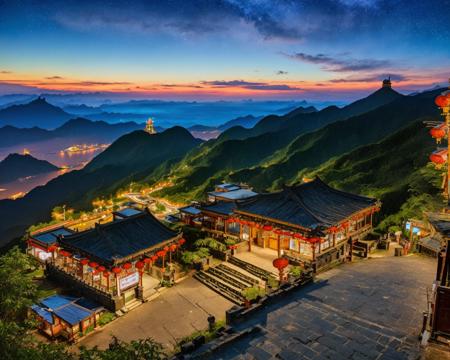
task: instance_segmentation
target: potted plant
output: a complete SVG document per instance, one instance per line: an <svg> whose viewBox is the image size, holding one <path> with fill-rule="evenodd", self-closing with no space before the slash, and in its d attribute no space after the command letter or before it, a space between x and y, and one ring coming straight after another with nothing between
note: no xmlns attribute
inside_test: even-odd
<svg viewBox="0 0 450 360"><path fill-rule="evenodd" d="M241 292L245 300L245 304L244 302L246 308L249 308L252 302L265 295L264 289L263 289L258 286L254 286L245 289Z"/></svg>
<svg viewBox="0 0 450 360"><path fill-rule="evenodd" d="M299 266L292 266L289 271L288 277L289 275L289 281L292 282L296 281L299 277L300 278L303 272L303 269Z"/></svg>

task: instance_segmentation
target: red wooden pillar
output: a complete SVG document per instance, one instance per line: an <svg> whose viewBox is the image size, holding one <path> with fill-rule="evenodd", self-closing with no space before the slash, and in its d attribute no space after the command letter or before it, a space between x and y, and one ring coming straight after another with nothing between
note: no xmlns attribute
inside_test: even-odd
<svg viewBox="0 0 450 360"><path fill-rule="evenodd" d="M279 234L277 234L277 246L278 258L282 257L281 256L281 235Z"/></svg>

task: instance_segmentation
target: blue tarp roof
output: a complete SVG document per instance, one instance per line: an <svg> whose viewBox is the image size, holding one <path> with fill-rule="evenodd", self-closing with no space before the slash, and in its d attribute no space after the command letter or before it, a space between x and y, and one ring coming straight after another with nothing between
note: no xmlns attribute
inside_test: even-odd
<svg viewBox="0 0 450 360"><path fill-rule="evenodd" d="M47 322L51 324L53 324L53 318L51 313L45 308L41 307L37 305L32 305L31 308L35 313L41 317Z"/></svg>
<svg viewBox="0 0 450 360"><path fill-rule="evenodd" d="M57 238L57 236L61 235L66 236L73 234L73 231L63 227L52 230L35 235L31 237L43 243L50 244L52 244L56 242Z"/></svg>
<svg viewBox="0 0 450 360"><path fill-rule="evenodd" d="M77 298L68 296L54 295L42 300L40 305L32 305L31 309L40 316L53 325L53 318L51 312L52 312L58 317L72 325L76 324L92 315L96 311L102 309L102 306L92 301L85 298Z"/></svg>
<svg viewBox="0 0 450 360"><path fill-rule="evenodd" d="M221 184L214 186L217 188L226 190L230 191L239 189L241 188L237 185L229 183L223 183L225 184Z"/></svg>
<svg viewBox="0 0 450 360"><path fill-rule="evenodd" d="M193 215L197 215L201 213L202 212L198 209L192 206L188 206L180 208L179 207L179 211L187 213Z"/></svg>
<svg viewBox="0 0 450 360"><path fill-rule="evenodd" d="M54 310L55 315L72 325L74 325L87 318L92 314L92 312L84 308L73 303L71 303Z"/></svg>
<svg viewBox="0 0 450 360"><path fill-rule="evenodd" d="M134 208L128 207L130 208L126 208L116 211L115 213L121 216L126 217L132 216L138 214L142 212L142 211L139 210Z"/></svg>
<svg viewBox="0 0 450 360"><path fill-rule="evenodd" d="M73 302L78 299L77 298L68 296L57 295L53 295L42 300L41 304L51 309L55 309Z"/></svg>
<svg viewBox="0 0 450 360"><path fill-rule="evenodd" d="M76 304L85 308L91 311L96 311L104 307L86 298L82 298L84 297L77 299L75 302Z"/></svg>
<svg viewBox="0 0 450 360"><path fill-rule="evenodd" d="M226 199L231 200L241 200L250 198L255 196L258 195L257 193L252 191L248 189L237 189L239 190L235 190L226 192L210 192L209 195Z"/></svg>

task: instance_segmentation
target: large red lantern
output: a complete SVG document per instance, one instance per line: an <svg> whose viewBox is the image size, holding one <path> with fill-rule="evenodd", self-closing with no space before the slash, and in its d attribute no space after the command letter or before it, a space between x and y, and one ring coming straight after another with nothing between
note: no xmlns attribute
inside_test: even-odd
<svg viewBox="0 0 450 360"><path fill-rule="evenodd" d="M111 271L115 274L117 274L121 273L122 269L118 267L113 267Z"/></svg>
<svg viewBox="0 0 450 360"><path fill-rule="evenodd" d="M145 262L143 263L148 263L152 262L152 259L147 257L146 258L145 257L143 261Z"/></svg>
<svg viewBox="0 0 450 360"><path fill-rule="evenodd" d="M89 262L89 260L87 259L83 259L79 262L83 265L87 265Z"/></svg>
<svg viewBox="0 0 450 360"><path fill-rule="evenodd" d="M135 267L140 270L144 268L143 267L145 266L145 263L141 261L137 261L135 264Z"/></svg>
<svg viewBox="0 0 450 360"><path fill-rule="evenodd" d="M97 270L100 272L104 272L106 270L104 266L98 266Z"/></svg>
<svg viewBox="0 0 450 360"><path fill-rule="evenodd" d="M154 263L158 258L158 256L157 255L153 255L151 258L151 259Z"/></svg>
<svg viewBox="0 0 450 360"><path fill-rule="evenodd" d="M441 139L445 137L447 128L445 123L443 123L430 129L430 134L433 138L437 139Z"/></svg>
<svg viewBox="0 0 450 360"><path fill-rule="evenodd" d="M94 262L90 262L89 265L91 268L95 268L98 267L98 263Z"/></svg>
<svg viewBox="0 0 450 360"><path fill-rule="evenodd" d="M321 241L321 238L319 237L313 237L306 239L309 241L307 242L313 243L313 244Z"/></svg>
<svg viewBox="0 0 450 360"><path fill-rule="evenodd" d="M181 246L187 241L183 238L181 238L180 240L179 238L178 244Z"/></svg>
<svg viewBox="0 0 450 360"><path fill-rule="evenodd" d="M336 233L338 230L339 229L335 226L332 226L328 229L330 233Z"/></svg>
<svg viewBox="0 0 450 360"><path fill-rule="evenodd" d="M70 252L63 250L60 251L60 255L61 255L65 257L70 257L72 254Z"/></svg>
<svg viewBox="0 0 450 360"><path fill-rule="evenodd" d="M449 101L450 99L445 95L440 95L435 98L435 104L439 107L445 107L449 105Z"/></svg>
<svg viewBox="0 0 450 360"><path fill-rule="evenodd" d="M430 161L431 161L437 165L441 165L444 164L447 160L447 150L445 149L441 149L443 150L438 150L433 152L430 156Z"/></svg>
<svg viewBox="0 0 450 360"><path fill-rule="evenodd" d="M130 263L124 263L122 266L123 269L128 270L132 267L132 264Z"/></svg>
<svg viewBox="0 0 450 360"><path fill-rule="evenodd" d="M166 255L166 251L165 250L161 250L157 252L156 255L161 258L165 256Z"/></svg>
<svg viewBox="0 0 450 360"><path fill-rule="evenodd" d="M171 246L170 244L169 250L172 252L176 251L177 247L177 245L176 244L172 244Z"/></svg>
<svg viewBox="0 0 450 360"><path fill-rule="evenodd" d="M275 229L277 230L274 230L274 233L278 235L282 235L283 233L283 231L279 229Z"/></svg>
<svg viewBox="0 0 450 360"><path fill-rule="evenodd" d="M273 266L279 270L283 270L285 268L289 265L289 263L288 259L281 257L279 258L275 258L277 259L273 260Z"/></svg>
<svg viewBox="0 0 450 360"><path fill-rule="evenodd" d="M104 271L103 274L104 277L109 277L109 272L108 271Z"/></svg>
<svg viewBox="0 0 450 360"><path fill-rule="evenodd" d="M269 225L265 225L264 227L263 225L263 230L267 231L271 231L273 228L273 227Z"/></svg>

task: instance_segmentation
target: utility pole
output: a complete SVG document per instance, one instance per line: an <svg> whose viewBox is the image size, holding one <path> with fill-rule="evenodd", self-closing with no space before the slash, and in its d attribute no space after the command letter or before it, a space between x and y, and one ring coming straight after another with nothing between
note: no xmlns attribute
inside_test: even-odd
<svg viewBox="0 0 450 360"><path fill-rule="evenodd" d="M66 221L66 205L65 204L61 207L63 207L63 220Z"/></svg>

